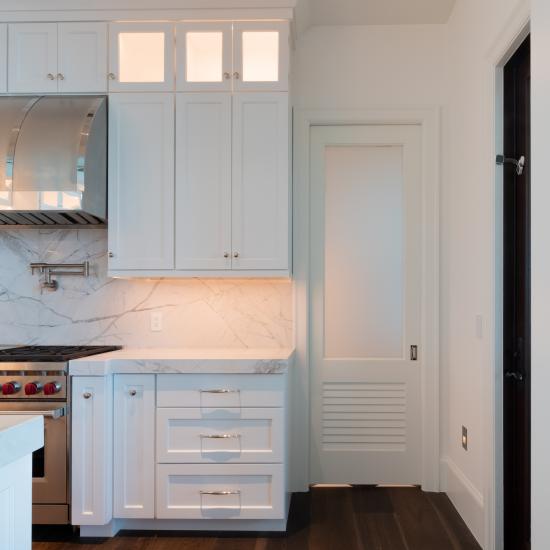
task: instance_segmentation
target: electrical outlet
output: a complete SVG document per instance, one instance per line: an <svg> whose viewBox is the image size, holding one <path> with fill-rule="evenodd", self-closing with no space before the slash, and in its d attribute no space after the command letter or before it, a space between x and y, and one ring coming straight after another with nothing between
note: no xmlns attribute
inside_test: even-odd
<svg viewBox="0 0 550 550"><path fill-rule="evenodd" d="M152 312L151 315L150 321L150 325L151 331L156 332L161 332L163 329L163 316L162 312Z"/></svg>
<svg viewBox="0 0 550 550"><path fill-rule="evenodd" d="M468 449L468 437L467 428L464 426L462 426L462 445L463 449L467 451Z"/></svg>

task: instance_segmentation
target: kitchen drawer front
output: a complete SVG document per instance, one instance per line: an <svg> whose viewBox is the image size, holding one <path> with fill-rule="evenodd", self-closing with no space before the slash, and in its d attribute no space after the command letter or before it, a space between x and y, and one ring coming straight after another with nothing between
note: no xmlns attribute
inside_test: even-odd
<svg viewBox="0 0 550 550"><path fill-rule="evenodd" d="M244 375L236 374L232 375L216 374L188 374L182 375L157 375L157 407L195 407L203 409L261 407L284 407L284 376L276 374L263 375L257 374Z"/></svg>
<svg viewBox="0 0 550 550"><path fill-rule="evenodd" d="M160 464L157 468L157 518L162 519L283 519L285 489L283 473L283 465L266 465L232 464L228 465Z"/></svg>
<svg viewBox="0 0 550 550"><path fill-rule="evenodd" d="M157 412L157 462L162 463L274 463L283 462L284 451L283 426L283 408L250 408L217 410L210 414L205 414L202 408L160 408Z"/></svg>

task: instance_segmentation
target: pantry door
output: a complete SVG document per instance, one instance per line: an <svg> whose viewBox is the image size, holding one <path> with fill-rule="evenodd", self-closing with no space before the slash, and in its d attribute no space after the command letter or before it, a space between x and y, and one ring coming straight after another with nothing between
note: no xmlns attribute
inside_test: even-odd
<svg viewBox="0 0 550 550"><path fill-rule="evenodd" d="M310 452L311 482L331 484L420 484L422 476L421 338L422 238L422 137L421 125L401 125L311 126L311 229L310 337L312 429Z"/></svg>

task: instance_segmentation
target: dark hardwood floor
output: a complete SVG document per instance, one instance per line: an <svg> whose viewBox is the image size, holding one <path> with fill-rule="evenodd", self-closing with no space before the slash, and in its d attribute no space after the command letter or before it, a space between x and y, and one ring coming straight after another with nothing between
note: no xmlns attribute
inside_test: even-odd
<svg viewBox="0 0 550 550"><path fill-rule="evenodd" d="M445 494L425 493L415 488L394 488L355 487L351 488L313 488L310 495L294 495L289 530L287 535L208 536L169 534L156 534L148 537L138 533L124 533L112 539L102 542L81 541L77 539L58 542L46 541L51 535L37 533L43 542L33 542L33 550L341 550L480 550L479 546Z"/></svg>

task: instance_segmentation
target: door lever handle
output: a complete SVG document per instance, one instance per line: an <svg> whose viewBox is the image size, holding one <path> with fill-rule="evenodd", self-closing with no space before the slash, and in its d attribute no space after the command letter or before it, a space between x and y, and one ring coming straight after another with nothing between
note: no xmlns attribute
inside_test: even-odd
<svg viewBox="0 0 550 550"><path fill-rule="evenodd" d="M518 372L510 371L505 373L505 377L508 378L513 378L514 380L521 381L524 379L523 374L522 374Z"/></svg>

